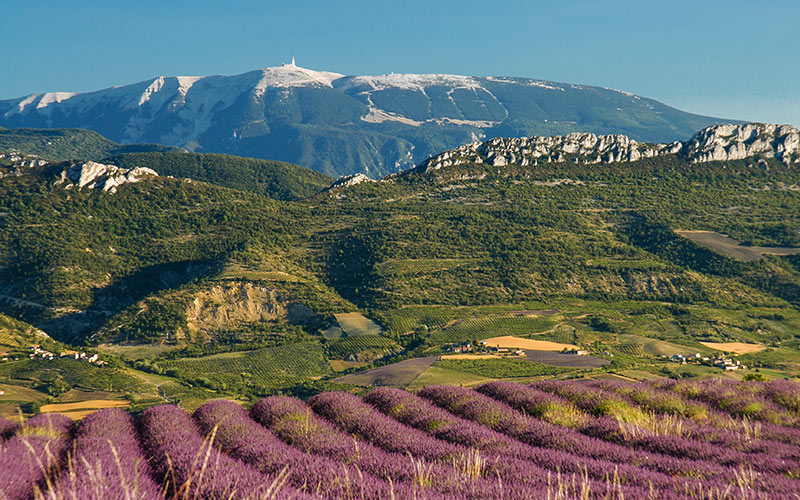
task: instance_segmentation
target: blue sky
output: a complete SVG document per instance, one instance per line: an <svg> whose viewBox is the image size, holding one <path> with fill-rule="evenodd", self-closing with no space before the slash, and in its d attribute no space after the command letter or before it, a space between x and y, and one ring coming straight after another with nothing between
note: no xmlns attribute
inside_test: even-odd
<svg viewBox="0 0 800 500"><path fill-rule="evenodd" d="M258 1L148 0L126 1L1 0L0 5L1 61L0 100L43 91L88 91L165 75L235 74L288 61L294 56L300 66L349 74L374 74L397 72L519 76L612 87L651 97L684 110L715 116L800 125L800 2L793 0L672 0L476 1L426 0Z"/></svg>

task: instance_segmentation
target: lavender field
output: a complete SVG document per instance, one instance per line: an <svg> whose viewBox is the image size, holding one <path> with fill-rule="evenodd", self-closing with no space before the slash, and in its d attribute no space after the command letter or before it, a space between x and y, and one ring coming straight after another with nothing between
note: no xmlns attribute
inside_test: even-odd
<svg viewBox="0 0 800 500"><path fill-rule="evenodd" d="M390 388L376 388L361 397L343 392L325 392L305 401L282 396L264 398L248 410L231 401L217 400L204 404L191 414L172 404L153 407L134 417L119 409L100 410L75 423L60 415L39 415L20 425L0 419L0 499L128 499L376 499L549 499L800 499L800 384L789 381L754 382L663 380L633 383L613 381L542 381L527 385L495 381L473 389L451 386L430 386L416 393Z"/></svg>

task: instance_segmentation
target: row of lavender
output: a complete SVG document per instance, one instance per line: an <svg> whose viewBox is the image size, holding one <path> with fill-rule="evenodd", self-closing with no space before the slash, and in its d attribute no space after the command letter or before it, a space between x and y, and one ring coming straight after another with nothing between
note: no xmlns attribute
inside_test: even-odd
<svg viewBox="0 0 800 500"><path fill-rule="evenodd" d="M649 383L545 381L527 385L493 381L474 390L447 386L428 387L416 395L399 389L378 388L361 398L345 393L323 393L306 402L286 397L267 397L248 412L233 401L212 401L190 414L170 404L151 408L135 419L120 410L103 410L87 417L76 427L64 417L39 415L20 427L0 418L0 499L161 499L165 498L360 499L707 498L800 498L800 385L786 381L762 383L659 381Z"/></svg>

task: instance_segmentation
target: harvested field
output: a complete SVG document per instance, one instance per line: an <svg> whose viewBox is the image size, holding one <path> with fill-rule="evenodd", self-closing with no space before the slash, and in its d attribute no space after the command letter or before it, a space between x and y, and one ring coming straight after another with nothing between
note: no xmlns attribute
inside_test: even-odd
<svg viewBox="0 0 800 500"><path fill-rule="evenodd" d="M55 413L62 414L74 420L78 420L95 411L106 408L127 408L131 403L126 400L104 400L98 399L85 401L66 403L57 403L45 405L40 408L41 413Z"/></svg>
<svg viewBox="0 0 800 500"><path fill-rule="evenodd" d="M428 356L428 357L408 359L400 362L376 368L359 373L347 375L334 380L337 382L358 385L378 385L407 386L416 380L420 375L434 364L439 358L439 356Z"/></svg>
<svg viewBox="0 0 800 500"><path fill-rule="evenodd" d="M738 354L748 354L763 351L766 347L760 344L752 344L737 342L718 343L714 342L699 342L703 345L712 349L727 352L732 352Z"/></svg>
<svg viewBox="0 0 800 500"><path fill-rule="evenodd" d="M485 339L486 345L492 347L545 351L561 351L565 349L578 349L578 346L571 344L565 344L547 341L527 339L511 336L502 336Z"/></svg>
<svg viewBox="0 0 800 500"><path fill-rule="evenodd" d="M365 335L367 334L380 335L382 331L381 327L376 323L362 314L360 313L341 313L334 315L342 330L349 336Z"/></svg>
<svg viewBox="0 0 800 500"><path fill-rule="evenodd" d="M675 230L676 233L698 244L712 249L732 258L743 261L752 261L761 260L763 255L767 254L774 255L791 255L800 254L800 248L788 247L759 247L743 246L736 240L726 235L710 231L699 231Z"/></svg>

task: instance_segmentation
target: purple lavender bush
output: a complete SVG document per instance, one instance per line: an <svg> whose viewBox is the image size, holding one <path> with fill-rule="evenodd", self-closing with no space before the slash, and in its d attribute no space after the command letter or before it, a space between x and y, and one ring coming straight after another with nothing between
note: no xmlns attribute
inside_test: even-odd
<svg viewBox="0 0 800 500"><path fill-rule="evenodd" d="M164 499L163 493L152 477L152 472L140 446L133 419L129 414L120 409L110 408L95 412L85 417L80 423L76 433L71 457L67 466L58 479L45 495L48 500L66 500L71 499L100 500L116 498L130 500L153 500Z"/></svg>
<svg viewBox="0 0 800 500"><path fill-rule="evenodd" d="M203 404L194 412L194 416L204 433L210 433L216 428L215 446L253 466L261 472L272 475L288 473L288 483L300 490L304 490L328 499L352 498L377 500L390 497L396 493L390 484L351 465L340 463L323 456L305 453L284 443L269 430L255 422L241 406L231 401L217 400Z"/></svg>
<svg viewBox="0 0 800 500"><path fill-rule="evenodd" d="M252 500L282 500L320 498L301 493L284 484L285 478L268 476L258 471L251 466L214 448L215 432L204 439L190 415L180 408L170 405L160 405L144 411L137 420L143 447L148 455L155 474L165 480L171 495L177 498L204 498L218 500L233 498Z"/></svg>
<svg viewBox="0 0 800 500"><path fill-rule="evenodd" d="M7 419L0 417L0 440L4 440L9 438L19 429L19 424Z"/></svg>
<svg viewBox="0 0 800 500"><path fill-rule="evenodd" d="M53 414L39 414L26 422L15 435L0 445L0 497L4 500L19 500L31 498L51 484L66 453L70 446L73 423L67 416Z"/></svg>

